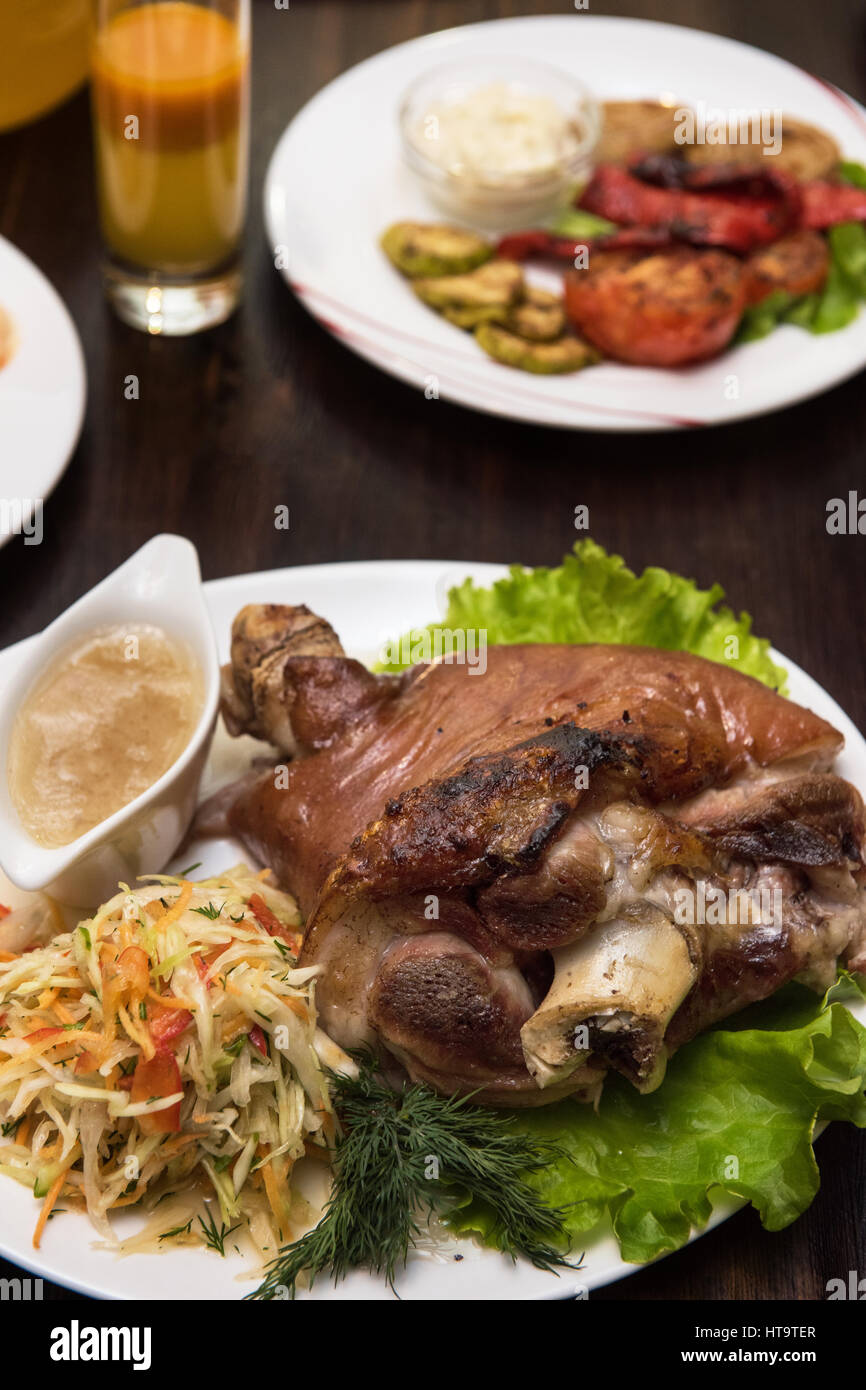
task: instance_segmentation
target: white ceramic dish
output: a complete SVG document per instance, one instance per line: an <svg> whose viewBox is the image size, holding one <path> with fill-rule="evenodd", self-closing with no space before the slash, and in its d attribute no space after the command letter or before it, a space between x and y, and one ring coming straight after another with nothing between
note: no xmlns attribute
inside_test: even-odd
<svg viewBox="0 0 866 1390"><path fill-rule="evenodd" d="M264 187L266 226L277 264L304 304L341 342L374 365L427 393L496 415L549 425L615 431L669 429L723 423L772 411L827 390L866 366L866 311L843 331L818 337L788 325L763 340L739 346L706 363L678 370L633 367L607 362L570 376L539 378L493 362L467 336L419 302L379 249L380 234L394 220L443 220L401 159L398 111L403 92L424 72L442 62L515 56L550 63L587 81L597 99L671 96L693 106L780 110L820 125L835 135L846 157L866 162L866 111L849 96L782 59L740 43L674 25L577 13L566 15L518 18L466 26L406 42L357 65L323 89L293 120L276 146ZM539 284L556 289L562 277L532 268L528 274Z"/></svg>
<svg viewBox="0 0 866 1390"><path fill-rule="evenodd" d="M0 768L7 766L9 739L18 708L45 668L66 648L91 631L118 623L151 622L189 646L204 675L205 706L187 747L174 764L143 794L82 836L60 848L42 848L23 830L11 800L5 775L0 782L0 862L9 878L23 890L46 889L61 902L81 905L94 904L114 894L116 882L161 869L181 842L195 809L197 792L218 710L220 677L213 631L203 598L197 553L188 539L164 534L154 538L29 643L25 658L4 684L4 698L0 714Z"/></svg>
<svg viewBox="0 0 866 1390"><path fill-rule="evenodd" d="M0 236L0 305L13 323L16 346L11 359L0 370L0 503L0 547L17 534L32 535L31 510L48 496L61 477L74 450L83 422L86 394L86 380L83 354L73 321L53 287L30 260Z"/></svg>
<svg viewBox="0 0 866 1390"><path fill-rule="evenodd" d="M436 617L448 587L469 574L485 585L506 573L502 566L451 562L381 562L312 566L236 577L206 584L203 591L224 660L228 657L230 623L242 604L271 601L306 604L331 621L350 653L369 660L386 640L416 624ZM237 1300L253 1287L241 1258L230 1254L223 1260L208 1251L188 1250L118 1259L94 1246L94 1234L85 1217L69 1213L50 1222L38 1254L30 1244L37 1208L31 1195L15 1183L0 1180L0 1252L34 1272L82 1292L108 1298ZM463 1241L436 1257L416 1253L396 1284L403 1299L520 1300L576 1296L634 1272L635 1266L623 1263L612 1235L588 1242L583 1270L558 1278ZM839 771L862 788L866 787L866 742L831 697L784 656L774 655L788 669L792 696L834 723L845 735L847 745L838 763ZM250 756L262 747L251 739L229 740L220 727L215 737L202 788L204 796L247 769ZM222 840L185 844L179 869L200 859L202 877L239 860L244 852L235 841ZM305 1298L371 1300L392 1298L384 1284L360 1271L336 1288L324 1281ZM13 677L29 655L30 641L0 653L0 684ZM737 1208L727 1201L714 1209L713 1226ZM117 1229L132 1229L136 1218L128 1215ZM866 1023L866 1004L855 1010ZM0 902L9 892L0 884Z"/></svg>
<svg viewBox="0 0 866 1390"><path fill-rule="evenodd" d="M554 67L518 59L506 64L496 58L486 65L477 59L440 65L424 73L402 97L398 114L405 162L420 180L423 188L448 217L497 231L536 225L566 203L574 185L588 177L601 127L600 108L582 82ZM553 102L564 120L570 120L581 136L570 148L539 168L504 174L486 167L458 173L437 158L442 113L479 93L500 89L520 99L527 97Z"/></svg>

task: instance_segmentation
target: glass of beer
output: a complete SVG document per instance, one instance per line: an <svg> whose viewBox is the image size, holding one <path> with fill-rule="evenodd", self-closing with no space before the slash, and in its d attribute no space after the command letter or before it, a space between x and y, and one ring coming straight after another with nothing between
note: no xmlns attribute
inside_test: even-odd
<svg viewBox="0 0 866 1390"><path fill-rule="evenodd" d="M239 247L245 217L249 129L250 0L96 0L92 47L92 98L101 222L106 248L105 281L108 298L123 321L152 334L191 334L224 321L238 304L241 286Z"/></svg>

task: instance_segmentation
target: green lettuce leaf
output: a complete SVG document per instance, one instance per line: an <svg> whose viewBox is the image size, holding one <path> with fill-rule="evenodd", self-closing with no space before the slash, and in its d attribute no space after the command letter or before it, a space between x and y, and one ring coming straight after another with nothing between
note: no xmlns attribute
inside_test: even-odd
<svg viewBox="0 0 866 1390"><path fill-rule="evenodd" d="M784 290L777 290L768 295L762 300L746 309L737 331L735 342L742 343L759 340L769 335L801 301L795 296ZM801 322L801 326L808 327L811 321L811 317L805 324ZM815 306L810 310L814 317ZM803 298L817 298L812 295Z"/></svg>
<svg viewBox="0 0 866 1390"><path fill-rule="evenodd" d="M672 1059L660 1089L644 1097L619 1078L607 1081L598 1110L568 1102L513 1115L519 1130L559 1144L563 1156L531 1179L552 1207L566 1208L566 1227L574 1248L603 1222L611 1224L625 1260L639 1264L681 1247L710 1218L714 1197L726 1194L752 1203L767 1230L780 1230L801 1215L819 1190L819 1175L812 1144L816 1122L842 1118L866 1128L866 1030L841 1002L858 986L847 976L822 1000L796 985L688 1044ZM449 1221L458 1231L477 1233L486 1243L496 1243L489 1212L475 1203L453 1210Z"/></svg>
<svg viewBox="0 0 866 1390"><path fill-rule="evenodd" d="M752 634L749 614L736 615L721 603L725 593L719 585L701 590L694 581L657 567L649 567L638 578L621 559L590 539L580 540L559 567L528 569L513 564L509 576L485 588L468 579L450 591L443 623L412 631L385 648L382 669L396 671L422 658L434 632L446 652L455 648L455 631L485 631L488 645L541 642L560 643L620 643L688 651L728 665L782 690L787 674L769 657L769 642Z"/></svg>
<svg viewBox="0 0 866 1390"><path fill-rule="evenodd" d="M866 228L860 222L848 222L830 228L828 234L831 256L827 282L818 299L816 310L809 326L811 331L816 334L836 331L854 320L866 295Z"/></svg>
<svg viewBox="0 0 866 1390"><path fill-rule="evenodd" d="M816 334L834 332L845 327L856 318L866 295L866 228L861 222L847 222L830 228L827 235L830 253L827 281L820 292L797 297L785 291L775 291L760 302L747 309L740 323L735 340L738 344L764 338L781 323L792 323Z"/></svg>
<svg viewBox="0 0 866 1390"><path fill-rule="evenodd" d="M830 256L827 282L821 292L798 296L778 290L745 311L734 341L741 343L763 339L781 323L791 323L817 334L837 331L845 327L858 316L860 305L866 297L866 229L861 222L848 222L830 228L827 234ZM866 189L866 166L846 160L839 167L841 180Z"/></svg>
<svg viewBox="0 0 866 1390"><path fill-rule="evenodd" d="M839 167L839 174L842 181L849 183L862 188L866 188L866 167L861 163L854 161L843 161Z"/></svg>

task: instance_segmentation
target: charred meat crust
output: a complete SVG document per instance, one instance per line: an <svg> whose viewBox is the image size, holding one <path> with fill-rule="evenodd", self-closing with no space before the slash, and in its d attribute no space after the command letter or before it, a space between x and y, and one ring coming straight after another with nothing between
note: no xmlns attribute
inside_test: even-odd
<svg viewBox="0 0 866 1390"><path fill-rule="evenodd" d="M698 790L712 780L717 762L700 742L678 729L659 726L657 737L629 733L626 721L617 732L590 730L565 721L503 752L472 757L455 773L411 789L386 803L383 816L354 839L330 886L367 892L374 900L400 893L446 890L489 884L503 876L529 873L561 832L572 813L587 797L613 799L632 795L656 803L669 796L672 782Z"/></svg>
<svg viewBox="0 0 866 1390"><path fill-rule="evenodd" d="M532 868L585 794L578 777L603 772L613 781L634 782L640 775L640 764L621 739L585 730L574 724L561 724L504 752L471 758L454 775L416 787L387 803L384 816L356 838L330 886L367 892L374 899L427 890L448 890L491 881L500 874Z"/></svg>
<svg viewBox="0 0 866 1390"><path fill-rule="evenodd" d="M759 929L743 933L730 948L721 947L709 953L698 981L671 1021L666 1034L666 1043L672 1050L681 1046L709 1026L710 1022L721 1020L730 1014L769 997L796 976L804 963L788 928L774 932Z"/></svg>
<svg viewBox="0 0 866 1390"><path fill-rule="evenodd" d="M861 848L866 832L862 799L854 787L834 775L814 774L793 778L760 790L742 806L719 818L694 825L722 850L735 858L813 867L861 862Z"/></svg>
<svg viewBox="0 0 866 1390"><path fill-rule="evenodd" d="M430 950L397 949L385 955L370 993L370 1015L374 1028L399 1047L404 1047L429 1066L456 1068L468 1078L486 1079L504 1069L520 1074L525 1072L518 1028L533 1009L527 996L525 1009L496 987L490 968L483 958L445 937L442 949L435 953ZM425 946L433 940L428 936L420 940Z"/></svg>

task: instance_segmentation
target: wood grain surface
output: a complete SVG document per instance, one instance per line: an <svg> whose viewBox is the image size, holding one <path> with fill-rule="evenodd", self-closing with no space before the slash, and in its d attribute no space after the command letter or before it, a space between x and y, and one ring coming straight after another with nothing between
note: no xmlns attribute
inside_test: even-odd
<svg viewBox="0 0 866 1390"><path fill-rule="evenodd" d="M589 506L591 535L638 567L654 563L725 585L731 605L751 611L757 628L826 687L862 728L866 724L865 537L827 535L826 501L855 489L866 496L866 408L862 375L827 394L771 417L701 432L651 436L573 433L504 422L425 398L352 356L307 316L275 272L261 226L261 189L268 156L287 121L327 80L382 47L450 25L515 14L572 10L568 0L518 4L500 0L292 0L288 11L254 0L254 72L251 212L245 243L246 296L241 310L228 324L197 339L159 341L124 328L102 301L87 99L84 94L29 128L0 137L0 231L43 268L68 304L84 341L90 393L84 434L67 473L45 508L43 545L26 547L17 539L0 550L0 643L37 631L157 531L179 531L196 542L206 579L277 566L350 559L425 557L554 564L574 541L574 506ZM788 1231L767 1235L753 1212L742 1213L686 1250L592 1297L600 1299L823 1299L827 1279L866 1269L866 1136L835 1124L817 1143L823 1186L810 1211ZM624 14L691 25L769 48L866 100L866 16L858 0L796 6L787 0L635 0L619 3L590 2L593 14ZM291 530L274 530L274 507L282 503L291 510ZM140 400L124 399L124 378L140 379ZM49 1286L46 1297L72 1297Z"/></svg>

